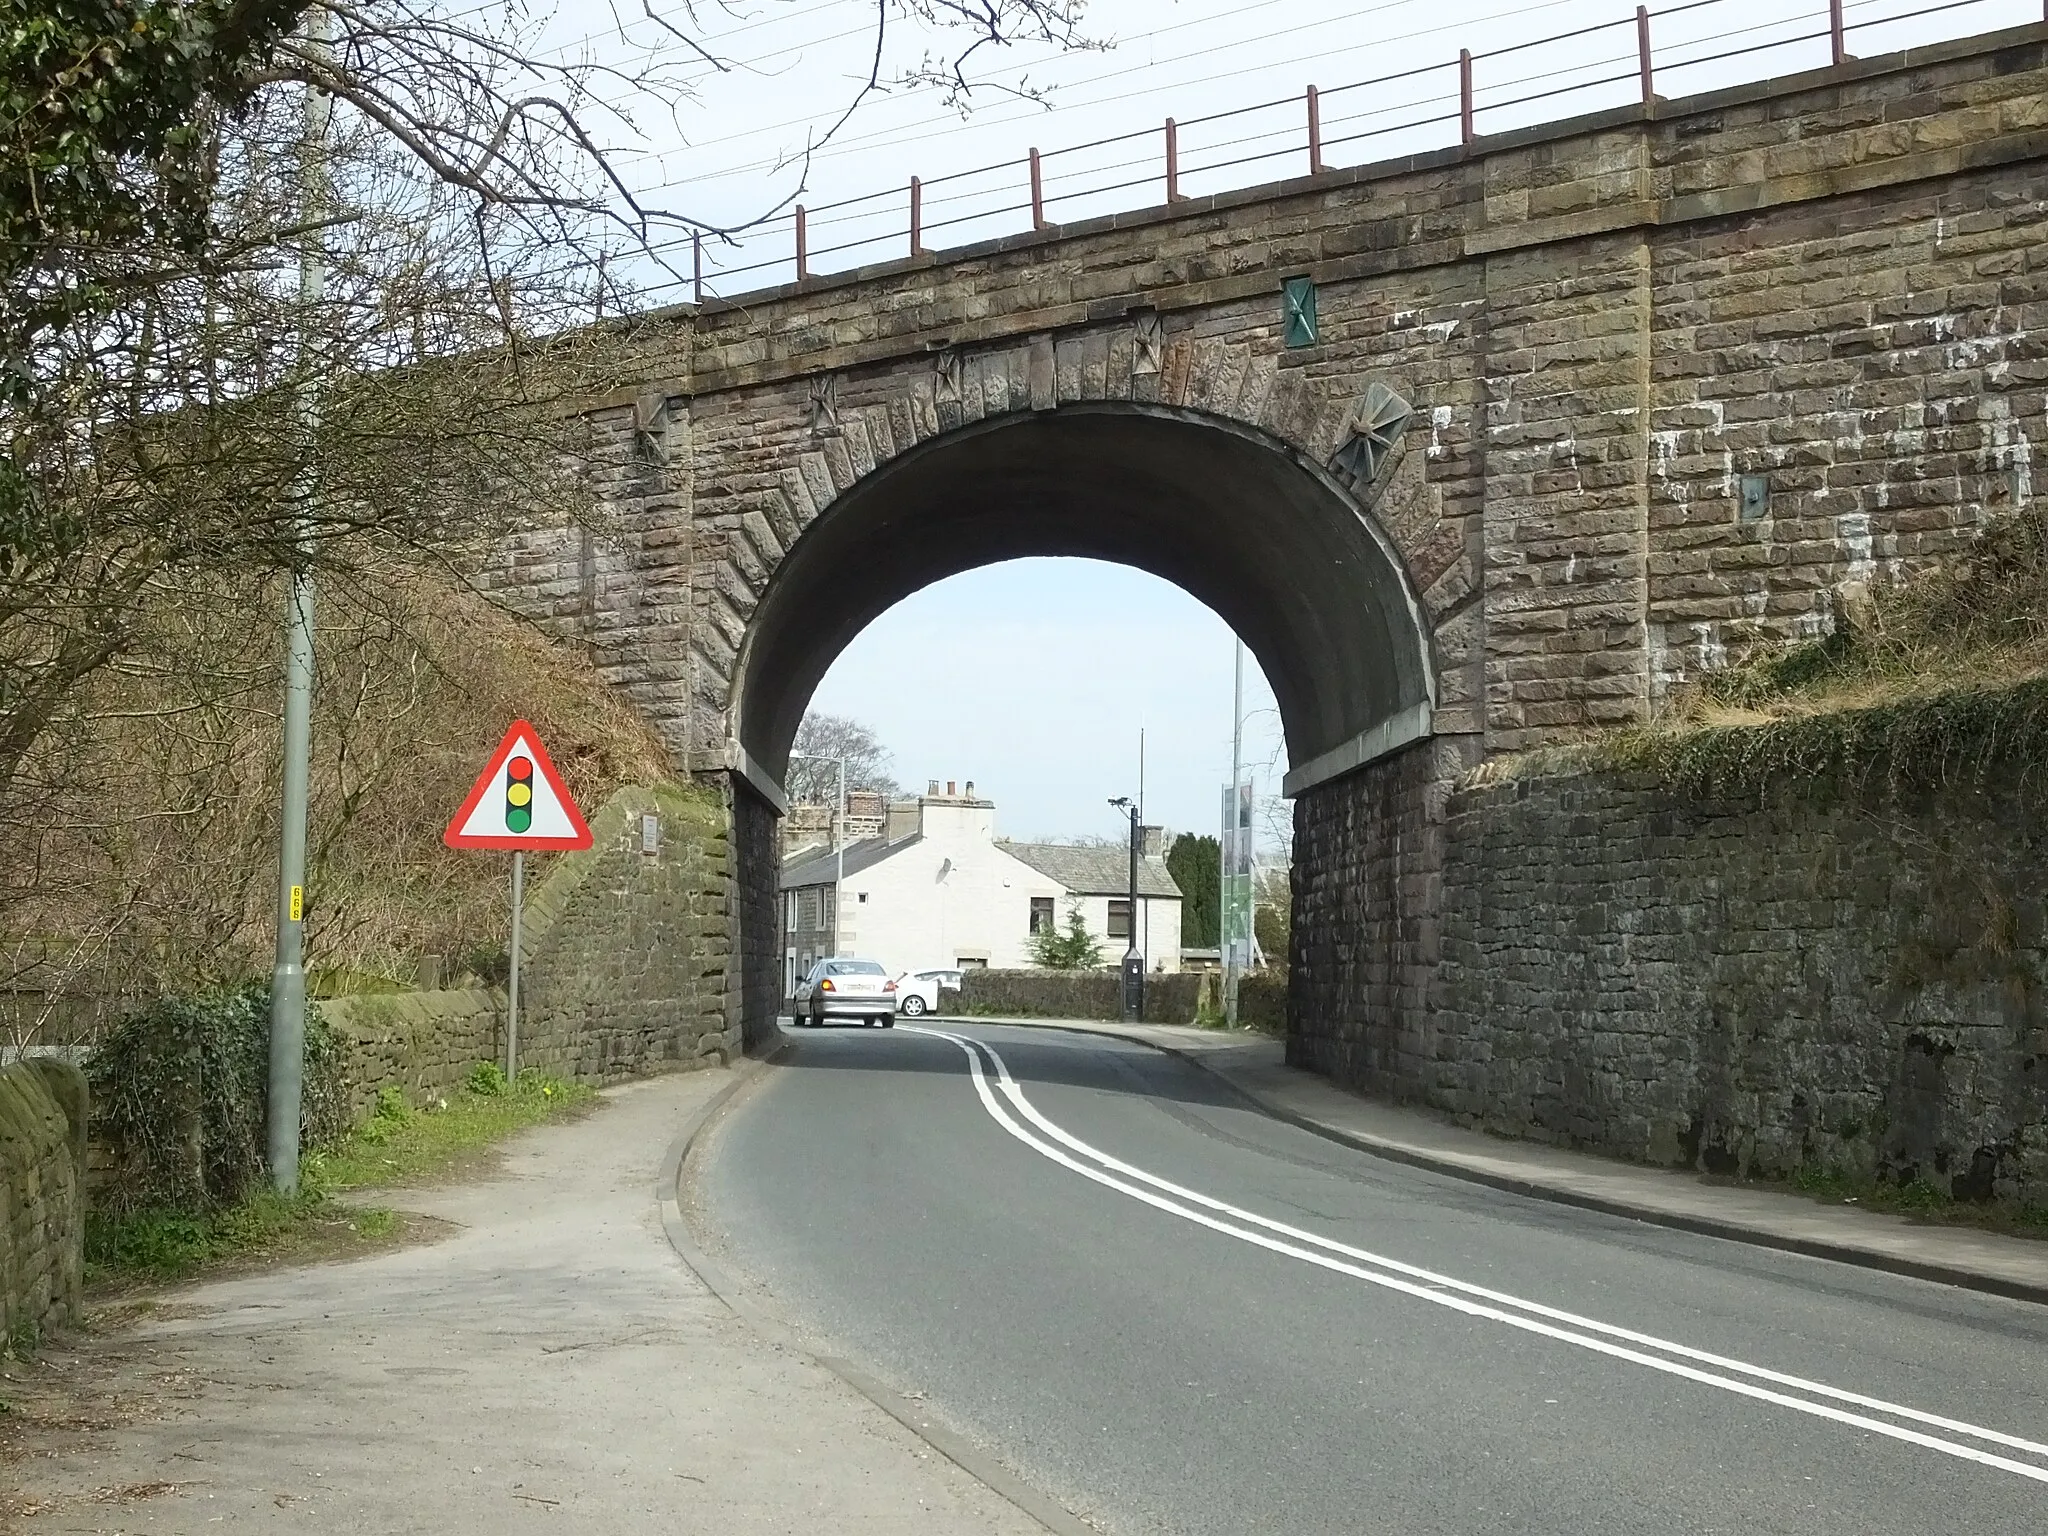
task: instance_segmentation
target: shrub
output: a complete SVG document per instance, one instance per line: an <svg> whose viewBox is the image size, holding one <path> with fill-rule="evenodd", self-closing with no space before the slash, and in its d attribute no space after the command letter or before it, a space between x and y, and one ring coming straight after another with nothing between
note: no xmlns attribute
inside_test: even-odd
<svg viewBox="0 0 2048 1536"><path fill-rule="evenodd" d="M95 1138L111 1152L117 1172L99 1203L110 1211L210 1211L235 1205L260 1186L266 1171L265 1134L268 1082L269 988L259 982L191 997L163 999L120 1020L93 1053L87 1066ZM350 1130L343 1049L316 1009L308 1004L301 1126L304 1146L332 1145Z"/></svg>
<svg viewBox="0 0 2048 1536"><path fill-rule="evenodd" d="M480 1062L472 1069L465 1080L465 1086L470 1093L480 1096L490 1097L502 1095L507 1092L510 1085L502 1068L491 1062Z"/></svg>

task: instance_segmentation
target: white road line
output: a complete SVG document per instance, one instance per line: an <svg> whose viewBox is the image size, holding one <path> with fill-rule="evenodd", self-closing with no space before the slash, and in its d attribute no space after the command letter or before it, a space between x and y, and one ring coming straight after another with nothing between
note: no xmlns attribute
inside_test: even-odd
<svg viewBox="0 0 2048 1536"><path fill-rule="evenodd" d="M1615 1342L1619 1340L1843 1402L2048 1458L2047 1445L1732 1360L1462 1282L1281 1224L1166 1181L1100 1151L1057 1127L1031 1105L992 1046L948 1031L901 1025L907 1031L952 1042L966 1053L973 1085L989 1115L1009 1133L1055 1163L1150 1206L1244 1242L1435 1304L1756 1400L1765 1401L2048 1484L2048 1467L2027 1464L1980 1448L1712 1372ZM999 1076L1002 1096L1052 1141L1017 1123L990 1086L980 1053L985 1051ZM1080 1162L1066 1147L1102 1166Z"/></svg>
<svg viewBox="0 0 2048 1536"><path fill-rule="evenodd" d="M995 1048L984 1041L974 1041L993 1060L1003 1092L1029 1121L1055 1140L1106 1167L1172 1195L1280 1235L1421 1281L1624 1341L1780 1385L1994 1443L2037 1456L2048 1457L2048 1445L1918 1410L1672 1342L1483 1287L1336 1241L1253 1213L1172 1183L1122 1161L1074 1137L1039 1113L1025 1096Z"/></svg>

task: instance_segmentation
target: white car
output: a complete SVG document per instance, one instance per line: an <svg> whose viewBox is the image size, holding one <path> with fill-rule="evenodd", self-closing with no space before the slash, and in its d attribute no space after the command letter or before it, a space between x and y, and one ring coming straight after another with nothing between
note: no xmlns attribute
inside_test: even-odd
<svg viewBox="0 0 2048 1536"><path fill-rule="evenodd" d="M958 969L937 969L904 974L896 979L897 1009L902 1015L914 1017L942 1011L940 994L944 991L955 993L954 1003L962 984L962 971Z"/></svg>

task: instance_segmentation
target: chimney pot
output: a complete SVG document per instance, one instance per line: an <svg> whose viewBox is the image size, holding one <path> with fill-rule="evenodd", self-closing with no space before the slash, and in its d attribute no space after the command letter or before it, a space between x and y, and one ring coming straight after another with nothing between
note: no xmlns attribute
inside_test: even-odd
<svg viewBox="0 0 2048 1536"><path fill-rule="evenodd" d="M946 793L949 798L956 797L956 781L946 781Z"/></svg>
<svg viewBox="0 0 2048 1536"><path fill-rule="evenodd" d="M973 798L974 794L974 781L966 781L965 786L965 793L968 798Z"/></svg>
<svg viewBox="0 0 2048 1536"><path fill-rule="evenodd" d="M928 782L928 795L934 797L938 796L939 788L939 780L933 779Z"/></svg>

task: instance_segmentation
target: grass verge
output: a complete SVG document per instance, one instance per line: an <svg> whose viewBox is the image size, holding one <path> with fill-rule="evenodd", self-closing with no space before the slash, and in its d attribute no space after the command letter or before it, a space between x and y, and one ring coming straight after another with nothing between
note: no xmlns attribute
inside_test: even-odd
<svg viewBox="0 0 2048 1536"><path fill-rule="evenodd" d="M86 1282L98 1294L281 1262L347 1257L387 1248L422 1234L433 1224L388 1209L356 1206L334 1198L349 1191L423 1183L468 1174L487 1161L497 1144L515 1132L583 1112L594 1098L593 1090L525 1072L512 1084L494 1066L477 1068L461 1090L424 1108L412 1108L396 1089L384 1089L374 1110L338 1145L304 1155L299 1194L289 1197L267 1190L216 1212L153 1210L128 1213L88 1213L86 1241Z"/></svg>
<svg viewBox="0 0 2048 1536"><path fill-rule="evenodd" d="M1903 1217L1924 1224L1973 1229L2048 1242L2048 1208L2004 1200L1960 1200L1929 1181L1919 1180L1904 1184L1848 1177L1828 1170L1803 1168L1784 1180L1709 1178L1708 1182L1740 1187L1796 1193L1825 1204L1846 1205Z"/></svg>

